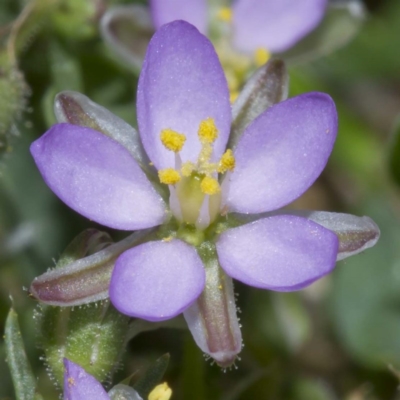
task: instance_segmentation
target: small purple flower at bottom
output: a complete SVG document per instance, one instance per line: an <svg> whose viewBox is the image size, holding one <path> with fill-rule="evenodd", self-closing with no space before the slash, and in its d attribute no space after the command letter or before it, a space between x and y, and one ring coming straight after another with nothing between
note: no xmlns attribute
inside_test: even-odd
<svg viewBox="0 0 400 400"><path fill-rule="evenodd" d="M259 48L266 49L274 53L279 53L287 50L309 33L320 23L325 13L328 1L324 0L237 0L233 2L232 8L222 7L217 12L217 18L223 21L232 23L232 45L242 52L253 53ZM210 24L209 17L217 7L209 7L206 0L192 0L189 5L187 0L150 0L151 12L154 25L157 29L166 23L181 19L194 24L204 35L210 30Z"/></svg>
<svg viewBox="0 0 400 400"><path fill-rule="evenodd" d="M65 370L64 377L64 400L110 400L110 398L100 383L93 376L88 373L80 366L65 358L64 361Z"/></svg>
<svg viewBox="0 0 400 400"><path fill-rule="evenodd" d="M241 333L236 315L232 278L258 288L280 291L299 290L332 271L337 260L339 241L335 233L309 218L280 210L307 190L323 170L334 145L337 131L337 113L332 99L324 93L309 93L289 99L271 107L252 122L238 138L230 137L232 115L227 84L221 65L211 43L191 25L180 20L163 26L153 37L149 45L139 81L137 97L137 112L140 137L145 150L169 195L164 197L143 172L149 170L137 145L132 152L116 141L93 129L67 124L57 124L30 147L38 167L49 187L70 207L94 221L116 229L137 230L160 226L158 237L123 252L116 261L109 290L111 301L118 310L130 316L152 321L160 321L172 318L183 312L189 327L199 347L223 366L231 364L242 347Z"/></svg>
<svg viewBox="0 0 400 400"><path fill-rule="evenodd" d="M130 386L119 384L115 386L107 393L99 381L90 374L85 371L81 366L65 358L64 359L64 365L65 369L64 376L64 400L110 400L115 398L119 399L134 400L143 400L141 396ZM150 393L148 397L149 400L169 400L172 394L171 390L165 382L164 384L157 385Z"/></svg>
<svg viewBox="0 0 400 400"><path fill-rule="evenodd" d="M108 400L112 399L102 386L100 382L95 379L92 375L88 373L79 365L65 358L64 359L64 365L65 369L64 378L64 400ZM123 391L126 396L125 398L131 400L143 400L133 388L123 385L117 385L115 390Z"/></svg>

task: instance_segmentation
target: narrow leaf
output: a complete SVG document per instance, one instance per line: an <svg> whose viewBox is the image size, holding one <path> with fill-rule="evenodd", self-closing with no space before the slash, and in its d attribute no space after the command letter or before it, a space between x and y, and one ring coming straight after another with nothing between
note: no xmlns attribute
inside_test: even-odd
<svg viewBox="0 0 400 400"><path fill-rule="evenodd" d="M5 343L7 359L11 373L17 400L42 400L42 396L36 393L36 381L27 358L18 322L18 314L12 309L10 309L6 322L5 329Z"/></svg>
<svg viewBox="0 0 400 400"><path fill-rule="evenodd" d="M154 387L160 383L164 375L169 363L170 355L167 353L158 359L152 366L148 368L143 377L134 385L134 389L139 393L142 398L147 398L149 394L154 388Z"/></svg>

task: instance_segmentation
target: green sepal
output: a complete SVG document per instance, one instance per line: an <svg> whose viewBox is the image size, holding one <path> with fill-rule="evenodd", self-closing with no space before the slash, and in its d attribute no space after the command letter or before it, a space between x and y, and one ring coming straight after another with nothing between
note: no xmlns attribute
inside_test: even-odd
<svg viewBox="0 0 400 400"><path fill-rule="evenodd" d="M139 74L145 55L148 44L154 32L154 29L148 7L138 4L129 4L111 8L106 12L101 21L101 33L104 40L112 52L138 74Z"/></svg>
<svg viewBox="0 0 400 400"><path fill-rule="evenodd" d="M76 237L73 240L67 247L61 255L56 265L56 268L60 268L65 266L77 260L93 254L111 245L113 241L108 233L94 229L89 228L82 232Z"/></svg>
<svg viewBox="0 0 400 400"><path fill-rule="evenodd" d="M170 355L167 353L155 361L153 365L151 366L145 371L143 376L135 383L133 387L139 394L142 398L146 399L151 391L160 383L163 378L169 363Z"/></svg>
<svg viewBox="0 0 400 400"><path fill-rule="evenodd" d="M232 113L233 119L231 131L227 148L234 149L239 139L248 125L257 117L271 106L286 99L288 95L289 78L284 61L277 59L272 59L254 73L246 83L232 107Z"/></svg>
<svg viewBox="0 0 400 400"><path fill-rule="evenodd" d="M212 358L221 368L228 368L233 365L242 348L242 337L235 302L235 298L232 278L225 274L219 263L216 247L214 241L204 243L197 247L197 251L202 261L205 268L206 280L204 290L194 303L183 312L187 324L197 345L204 353Z"/></svg>
<svg viewBox="0 0 400 400"><path fill-rule="evenodd" d="M66 250L69 256L64 256L57 266L60 267L49 271L34 279L30 287L30 294L41 302L46 304L60 306L72 306L86 304L96 301L107 299L109 283L116 258L124 251L149 239L153 230L149 229L136 232L127 237L120 242L114 243L103 249L87 256L83 256L79 251L72 256L70 250ZM79 241L84 238L80 236L80 239L76 239L76 243L71 244L72 248L76 245L79 249ZM87 243L81 246L87 246L90 241L86 236ZM102 241L103 239L99 238L101 246L105 244Z"/></svg>
<svg viewBox="0 0 400 400"><path fill-rule="evenodd" d="M5 327L5 345L7 360L11 374L15 390L16 400L43 400L43 398L40 394L36 392L36 379L32 372L31 367L27 358L19 326L17 313L11 308L7 317Z"/></svg>

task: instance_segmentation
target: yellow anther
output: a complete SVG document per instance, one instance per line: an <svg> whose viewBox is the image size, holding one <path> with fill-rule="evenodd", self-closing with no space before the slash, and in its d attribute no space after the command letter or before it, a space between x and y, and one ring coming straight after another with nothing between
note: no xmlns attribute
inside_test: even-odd
<svg viewBox="0 0 400 400"><path fill-rule="evenodd" d="M235 167L235 159L232 150L228 149L222 156L219 162L218 168L218 172L220 173L224 173L227 171L232 171Z"/></svg>
<svg viewBox="0 0 400 400"><path fill-rule="evenodd" d="M157 385L150 393L148 397L148 400L168 400L170 399L172 395L172 391L171 389L165 381L164 383Z"/></svg>
<svg viewBox="0 0 400 400"><path fill-rule="evenodd" d="M213 195L219 193L221 189L219 184L217 180L211 177L207 176L202 179L200 186L201 190L204 194L211 195Z"/></svg>
<svg viewBox="0 0 400 400"><path fill-rule="evenodd" d="M271 56L271 54L264 48L257 48L254 54L254 60L257 67L259 67L267 63Z"/></svg>
<svg viewBox="0 0 400 400"><path fill-rule="evenodd" d="M215 124L215 122L213 118L208 118L200 122L198 133L200 140L203 143L214 143L218 136L218 130Z"/></svg>
<svg viewBox="0 0 400 400"><path fill-rule="evenodd" d="M192 162L188 161L183 164L181 168L181 172L182 176L187 177L189 177L194 170L195 170L195 166Z"/></svg>
<svg viewBox="0 0 400 400"><path fill-rule="evenodd" d="M163 170L159 170L158 173L159 179L161 183L169 185L173 185L179 182L181 178L181 177L178 171L172 168L167 168Z"/></svg>
<svg viewBox="0 0 400 400"><path fill-rule="evenodd" d="M175 152L179 152L182 148L186 140L186 136L170 129L165 129L161 131L160 137L163 144L167 149L172 151Z"/></svg>
<svg viewBox="0 0 400 400"><path fill-rule="evenodd" d="M233 16L232 9L229 7L221 7L217 14L217 18L225 22L230 22L232 19L232 14Z"/></svg>

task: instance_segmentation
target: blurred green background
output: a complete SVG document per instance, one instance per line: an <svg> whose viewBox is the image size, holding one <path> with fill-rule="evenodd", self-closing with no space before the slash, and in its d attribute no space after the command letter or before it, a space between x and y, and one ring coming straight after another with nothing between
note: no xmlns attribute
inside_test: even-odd
<svg viewBox="0 0 400 400"><path fill-rule="evenodd" d="M362 254L339 263L332 275L298 293L272 293L236 284L245 346L236 369L225 372L205 361L187 331L163 329L141 334L129 343L115 382L152 362L168 351L172 356L165 378L174 391L173 399L207 399L346 400L399 399L400 353L400 105L400 0L368 0L368 17L352 43L332 54L307 63L289 66L291 95L317 90L329 93L335 100L339 115L339 133L336 145L327 168L312 188L294 205L298 208L337 211L370 216L381 228L381 238L376 247ZM18 313L29 359L39 379L39 387L46 399L56 399L58 395L46 373L37 344L34 310L36 305L26 290L33 278L51 267L67 244L83 229L96 226L64 206L44 184L29 154L29 144L55 122L52 110L54 94L65 89L80 91L135 126L135 96L137 77L132 69L118 61L106 47L99 34L97 21L109 6L128 2L100 0L1 0L0 5L0 245L0 324L2 330L11 303ZM0 348L0 399L15 398L2 344ZM12 66L12 59L18 60L19 71ZM119 232L109 232L116 239L121 237ZM14 34L15 38L11 49L9 37Z"/></svg>

